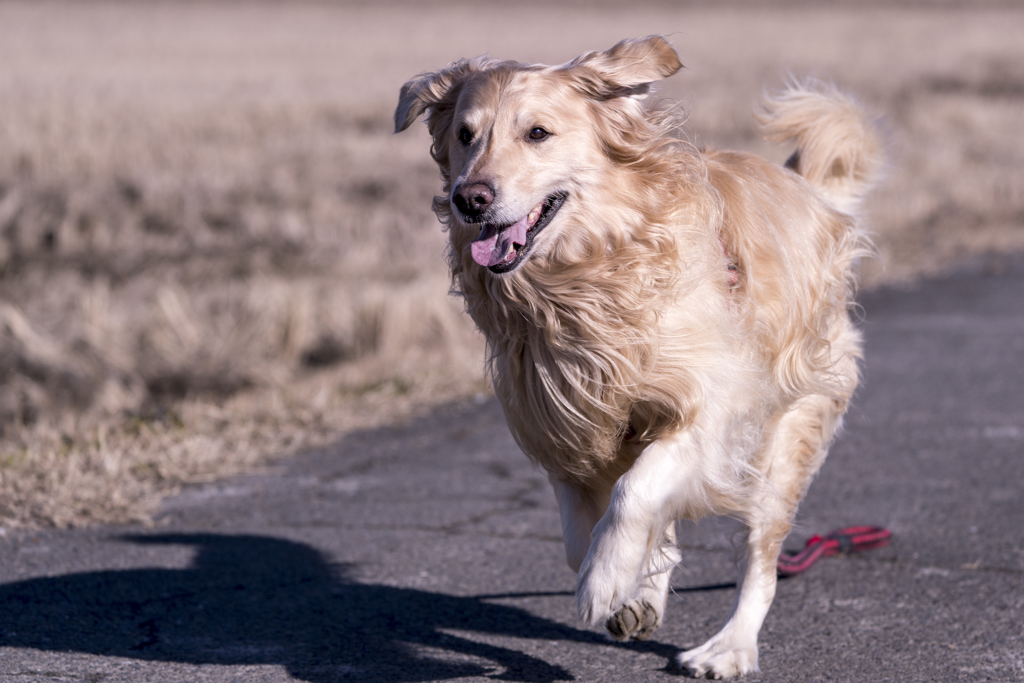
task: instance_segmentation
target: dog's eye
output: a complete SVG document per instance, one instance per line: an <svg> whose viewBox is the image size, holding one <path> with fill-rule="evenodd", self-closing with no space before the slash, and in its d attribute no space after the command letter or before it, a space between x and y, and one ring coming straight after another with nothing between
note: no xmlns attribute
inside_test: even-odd
<svg viewBox="0 0 1024 683"><path fill-rule="evenodd" d="M467 145L471 143L473 136L472 132L464 125L459 132L459 140L463 145Z"/></svg>
<svg viewBox="0 0 1024 683"><path fill-rule="evenodd" d="M537 141L543 140L548 137L550 133L544 129L540 127L533 127L528 136L530 140Z"/></svg>

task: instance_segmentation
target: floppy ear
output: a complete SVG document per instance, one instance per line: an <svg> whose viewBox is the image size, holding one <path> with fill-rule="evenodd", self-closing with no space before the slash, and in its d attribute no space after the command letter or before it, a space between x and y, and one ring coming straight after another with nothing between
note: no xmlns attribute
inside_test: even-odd
<svg viewBox="0 0 1024 683"><path fill-rule="evenodd" d="M394 115L395 133L405 130L422 114L428 109L441 103L455 85L459 83L472 71L479 70L478 60L467 60L463 59L442 70L420 74L402 86L397 107Z"/></svg>
<svg viewBox="0 0 1024 683"><path fill-rule="evenodd" d="M589 71L597 79L583 77L591 94L608 97L646 94L651 82L673 75L683 66L676 52L662 36L649 36L644 38L623 40L607 51L586 53L571 61L565 68L582 76L584 71Z"/></svg>

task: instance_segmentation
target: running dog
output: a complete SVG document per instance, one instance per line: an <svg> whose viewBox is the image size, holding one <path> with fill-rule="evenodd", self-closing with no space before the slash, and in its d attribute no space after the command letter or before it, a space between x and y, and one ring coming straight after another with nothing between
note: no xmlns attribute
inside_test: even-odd
<svg viewBox="0 0 1024 683"><path fill-rule="evenodd" d="M568 563L578 573L577 606L586 623L604 623L615 639L647 639L662 622L671 569L679 561L674 522L711 515L737 516L748 528L739 595L725 626L705 644L679 655L679 665L693 676L730 677L758 670L757 635L776 591L776 561L801 499L820 467L857 384L862 338L850 319L857 260L868 251L857 209L880 164L881 142L859 106L832 86L800 83L762 101L758 117L767 138L795 141L796 150L783 167L748 153L696 149L678 136L682 118L674 108L649 105L650 85L682 68L677 54L662 37L622 41L607 51L586 53L558 67L476 57L414 78L403 86L394 119L397 133L425 114L445 192L432 205L451 238L447 258L454 286L488 343L490 375L510 428L522 450L547 472L559 503Z"/></svg>

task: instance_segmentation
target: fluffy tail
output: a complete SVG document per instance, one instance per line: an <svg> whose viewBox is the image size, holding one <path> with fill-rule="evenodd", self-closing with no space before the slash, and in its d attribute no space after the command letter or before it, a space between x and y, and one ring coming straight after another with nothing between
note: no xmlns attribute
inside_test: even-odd
<svg viewBox="0 0 1024 683"><path fill-rule="evenodd" d="M795 140L797 149L785 164L818 188L839 210L849 213L854 212L863 196L873 183L882 165L882 144L878 132L859 104L830 84L810 80L792 84L784 91L763 97L757 116L767 138L776 141Z"/></svg>

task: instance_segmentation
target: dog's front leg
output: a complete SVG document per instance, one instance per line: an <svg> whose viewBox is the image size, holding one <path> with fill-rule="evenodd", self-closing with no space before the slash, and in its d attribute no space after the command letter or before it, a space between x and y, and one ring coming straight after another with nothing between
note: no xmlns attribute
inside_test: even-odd
<svg viewBox="0 0 1024 683"><path fill-rule="evenodd" d="M674 521L668 524L660 541L649 551L642 570L638 589L635 597L628 601L606 620L605 625L610 635L616 640L625 641L630 639L647 640L661 625L666 604L672 570L679 561L680 556L675 537L675 526Z"/></svg>
<svg viewBox="0 0 1024 683"><path fill-rule="evenodd" d="M604 621L611 635L619 639L646 638L659 626L664 609L671 570L680 559L672 527L697 481L693 475L697 451L692 434L684 432L651 444L613 487L607 510L593 530L589 550L579 571L577 585L577 605L581 616L587 623L594 624Z"/></svg>
<svg viewBox="0 0 1024 683"><path fill-rule="evenodd" d="M762 528L756 526L749 530L748 552L741 575L740 589L731 614L722 630L702 645L682 653L677 658L682 669L694 677L721 679L742 675L758 670L758 654L757 635L775 595L776 585L776 562L778 555L778 545L765 538Z"/></svg>
<svg viewBox="0 0 1024 683"><path fill-rule="evenodd" d="M671 569L678 560L678 551L675 546L674 522L670 522L665 532L662 547L649 559L637 596L617 610L605 623L609 633L618 640L638 639L645 640L660 626L666 602ZM590 546L593 529L609 505L611 487L599 488L585 487L573 482L562 481L552 477L551 482L559 502L567 561L572 571L579 572Z"/></svg>

